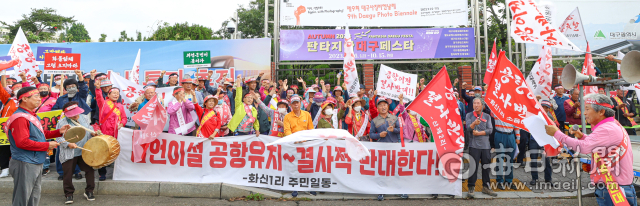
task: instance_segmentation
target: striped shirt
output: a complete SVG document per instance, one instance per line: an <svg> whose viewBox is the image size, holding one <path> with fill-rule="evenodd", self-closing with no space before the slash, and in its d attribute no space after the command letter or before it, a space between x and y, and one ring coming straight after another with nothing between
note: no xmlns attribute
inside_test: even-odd
<svg viewBox="0 0 640 206"><path fill-rule="evenodd" d="M516 140L520 140L520 129L519 129L513 125L502 121L496 118L495 119L495 127L496 131L504 133L510 133L515 131Z"/></svg>
<svg viewBox="0 0 640 206"><path fill-rule="evenodd" d="M56 142L60 143L58 154L59 163L63 163L74 158L82 155L82 149L72 149L68 147L69 143L65 141L64 136L56 138ZM69 124L70 119L65 117L60 119L56 125L56 129L59 129L66 125L76 126L73 124ZM89 123L87 116L81 114L79 120L78 118L78 123L87 128L92 128ZM81 140L75 144L80 147L83 147L84 145L92 136L90 132L86 132L85 137Z"/></svg>

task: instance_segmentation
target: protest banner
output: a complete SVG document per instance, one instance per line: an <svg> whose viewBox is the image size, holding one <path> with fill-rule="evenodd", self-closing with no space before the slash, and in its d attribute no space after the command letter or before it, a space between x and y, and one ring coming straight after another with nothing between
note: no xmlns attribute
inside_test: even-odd
<svg viewBox="0 0 640 206"><path fill-rule="evenodd" d="M541 50L540 55L533 67L526 80L527 85L532 89L534 95L540 95L543 100L549 100L552 96L552 88L551 90L553 68L552 61L552 53L551 48L547 46L543 46L543 49Z"/></svg>
<svg viewBox="0 0 640 206"><path fill-rule="evenodd" d="M147 102L143 108L132 117L132 119L139 127L140 125L140 130L135 130L132 137L134 162L140 162L142 157L147 149L148 150L149 143L157 139L157 136L162 133L163 129L167 122L168 117L166 109L162 105L155 95L151 100Z"/></svg>
<svg viewBox="0 0 640 206"><path fill-rule="evenodd" d="M80 70L81 60L81 54L71 53L45 53L45 57L44 74L74 74L76 70Z"/></svg>
<svg viewBox="0 0 640 206"><path fill-rule="evenodd" d="M511 32L510 35L517 43L530 43L550 46L554 48L577 51L581 51L578 47L573 44L567 37L549 23L541 13L533 0L510 0L507 2L513 16L510 27Z"/></svg>
<svg viewBox="0 0 640 206"><path fill-rule="evenodd" d="M376 85L377 95L382 96L399 101L398 95L403 94L404 102L409 102L414 100L416 96L417 84L417 75L398 71L383 64L381 65Z"/></svg>
<svg viewBox="0 0 640 206"><path fill-rule="evenodd" d="M585 60L584 60L582 69L581 73L584 75L590 75L594 77L596 76L595 65L592 58L592 54L588 53L586 53L585 56ZM598 87L596 86L584 86L584 95L592 94L594 93L598 93ZM588 42L586 51L591 52Z"/></svg>
<svg viewBox="0 0 640 206"><path fill-rule="evenodd" d="M59 120L63 117L64 117L62 114L62 110L54 110L56 111L51 111L47 112L37 113L37 115L40 119L42 125L44 129L51 131L56 130L56 126ZM0 128L1 126L0 135L0 145L9 145L10 143L9 144L7 133L8 129L6 123L9 118L10 117L6 117L4 118L0 118Z"/></svg>
<svg viewBox="0 0 640 206"><path fill-rule="evenodd" d="M192 79L207 78L209 71L213 71L213 75L211 77L210 82L210 86L214 86L223 84L226 78L231 78L235 77L235 69L236 68L232 67L228 69L222 68L192 68L183 70L183 75L185 78L188 77ZM168 81L168 76L166 73L164 79Z"/></svg>
<svg viewBox="0 0 640 206"><path fill-rule="evenodd" d="M468 2L463 0L431 1L393 0L394 1L376 0L354 0L350 1L334 0L314 1L316 0L278 0L280 3L280 24L288 26L343 26L345 23L351 26L401 27L414 26L447 26L468 25Z"/></svg>
<svg viewBox="0 0 640 206"><path fill-rule="evenodd" d="M20 27L14 39L13 43L8 51L8 56L11 56L11 59L18 59L19 61L13 70L6 70L6 74L11 75L15 78L19 78L18 75L20 73L25 73L27 80L36 75L36 71L40 69L38 67L36 64L36 60L32 50L24 33L21 27Z"/></svg>
<svg viewBox="0 0 640 206"><path fill-rule="evenodd" d="M496 44L496 38L494 38L494 42L489 60L488 59L485 75L483 81L484 84L489 84L492 78L495 67L497 61Z"/></svg>
<svg viewBox="0 0 640 206"><path fill-rule="evenodd" d="M44 65L45 61L45 54L48 53L72 53L72 48L52 47L37 47L36 60L37 65Z"/></svg>
<svg viewBox="0 0 640 206"><path fill-rule="evenodd" d="M360 88L359 79L355 62L354 48L353 50L354 45L349 32L349 28L345 29L344 48L345 49L344 56L344 61L343 65L344 75L344 82L347 87L346 89L349 94L356 94Z"/></svg>
<svg viewBox="0 0 640 206"><path fill-rule="evenodd" d="M113 73L115 74L111 74L110 79L114 87L122 89L120 94L123 101L123 105L125 109L125 113L127 117L127 122L126 126L135 126L135 123L132 118L136 112L129 111L129 106L135 102L137 98L144 94L143 86L126 79L120 75ZM162 88L157 88L156 92L159 97L165 100L170 97L172 97L172 91L174 87L164 87ZM164 129L167 131L168 127ZM162 104L166 106L168 104Z"/></svg>
<svg viewBox="0 0 640 206"><path fill-rule="evenodd" d="M353 41L355 45L356 58L363 59L417 59L440 58L475 58L475 47L474 28L417 28L415 29L359 29L349 30L354 33ZM280 30L280 60L287 61L330 60L342 59L344 54L343 48L344 30L330 29L332 30Z"/></svg>
<svg viewBox="0 0 640 206"><path fill-rule="evenodd" d="M560 25L559 29L568 39L573 40L578 40L585 41L586 37L580 14L578 7L576 7L574 11L565 18L564 22Z"/></svg>
<svg viewBox="0 0 640 206"><path fill-rule="evenodd" d="M4 62L4 63L8 62L12 60L11 56L0 56L0 62ZM13 71L13 68L15 67L10 67L5 70L9 71Z"/></svg>
<svg viewBox="0 0 640 206"><path fill-rule="evenodd" d="M206 67L211 67L210 51L184 51L183 54L184 64L184 68L191 68Z"/></svg>
<svg viewBox="0 0 640 206"><path fill-rule="evenodd" d="M226 137L218 137L213 140L162 133L151 143L140 163L132 162L132 129L120 129L118 136L121 148L120 154L116 160L113 179L117 181L189 182L190 183L223 183L288 191L344 192L348 193L379 194L384 187L384 193L395 194L439 194L462 195L462 180L458 179L451 183L440 175L438 154L434 143L407 143L405 147L397 144L362 142L370 151L370 156L360 161L355 161L346 153L345 140L334 139L319 141L310 141L298 144L287 143L265 146L281 138L263 135L257 137L253 135Z"/></svg>
<svg viewBox="0 0 640 206"><path fill-rule="evenodd" d="M445 67L443 67L433 79L418 96L415 101L408 106L407 110L415 111L422 116L430 126L433 133L433 140L437 149L439 156L442 160L441 163L445 165L443 169L447 171L447 175L453 175L446 177L451 181L458 179L458 173L462 166L461 158L464 145L464 132L459 109L450 79ZM446 159L443 155L447 155Z"/></svg>
<svg viewBox="0 0 640 206"><path fill-rule="evenodd" d="M139 49L131 71L128 76L127 74L126 76L128 77L127 79L131 80L137 84L140 84L139 78L140 68L140 49Z"/></svg>

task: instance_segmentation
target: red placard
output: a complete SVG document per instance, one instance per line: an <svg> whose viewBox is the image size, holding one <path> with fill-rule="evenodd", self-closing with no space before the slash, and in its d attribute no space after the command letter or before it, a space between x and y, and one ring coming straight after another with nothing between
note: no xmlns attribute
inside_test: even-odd
<svg viewBox="0 0 640 206"><path fill-rule="evenodd" d="M73 74L75 70L80 70L80 66L81 54L77 53L45 53L45 59L44 70L45 74Z"/></svg>

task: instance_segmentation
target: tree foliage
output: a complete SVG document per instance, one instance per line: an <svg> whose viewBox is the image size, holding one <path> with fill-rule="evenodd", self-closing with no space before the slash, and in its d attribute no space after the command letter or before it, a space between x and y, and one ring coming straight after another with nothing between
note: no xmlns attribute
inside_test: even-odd
<svg viewBox="0 0 640 206"><path fill-rule="evenodd" d="M99 37L99 42L105 42L107 35L103 33L103 35L102 33L100 39Z"/></svg>
<svg viewBox="0 0 640 206"><path fill-rule="evenodd" d="M145 39L145 41L153 41L176 40L203 40L220 39L213 36L213 29L201 25L195 24L189 24L188 22L180 23L176 23L173 25L171 25L167 22L162 23L164 24L158 26L153 32L151 36Z"/></svg>
<svg viewBox="0 0 640 206"><path fill-rule="evenodd" d="M121 35L119 39L118 38L118 42L123 42L132 41L134 40L133 37L128 37L128 36L125 30L121 31L120 35Z"/></svg>
<svg viewBox="0 0 640 206"><path fill-rule="evenodd" d="M65 32L67 36L66 41L71 42L85 42L90 41L90 37L88 32L85 28L84 24L80 23L73 23L71 27Z"/></svg>
<svg viewBox="0 0 640 206"><path fill-rule="evenodd" d="M235 10L238 14L238 19L232 16L231 21L226 21L222 23L221 28L216 31L215 34L218 37L227 39L231 37L231 33L228 33L226 29L228 25L232 25L235 27L237 21L238 23L238 31L242 38L264 38L264 6L265 0L255 0L250 2L247 6L239 6L241 7ZM273 14L273 7L269 7L269 17L272 18ZM269 36L272 36L273 27L270 26L274 25L270 23Z"/></svg>
<svg viewBox="0 0 640 206"><path fill-rule="evenodd" d="M46 8L38 9L32 8L30 14L23 14L21 19L11 24L1 21L2 25L7 26L10 31L8 37L10 43L14 39L19 28L22 27L29 42L35 43L42 41L48 41L54 39L56 31L65 31L73 23L75 23L74 16L68 17L57 14L56 9Z"/></svg>

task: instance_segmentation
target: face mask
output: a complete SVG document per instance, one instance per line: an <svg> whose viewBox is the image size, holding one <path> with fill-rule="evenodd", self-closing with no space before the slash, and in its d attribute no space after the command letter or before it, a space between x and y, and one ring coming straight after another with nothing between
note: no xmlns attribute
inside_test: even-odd
<svg viewBox="0 0 640 206"><path fill-rule="evenodd" d="M481 93L476 93L475 92L474 97L479 98L481 97Z"/></svg>
<svg viewBox="0 0 640 206"><path fill-rule="evenodd" d="M333 110L331 109L326 109L324 112L325 115L332 115L333 114Z"/></svg>
<svg viewBox="0 0 640 206"><path fill-rule="evenodd" d="M356 106L355 108L354 106L354 110L357 112L359 112L361 110L361 106Z"/></svg>
<svg viewBox="0 0 640 206"><path fill-rule="evenodd" d="M414 116L418 114L414 111L410 111L409 113Z"/></svg>
<svg viewBox="0 0 640 206"><path fill-rule="evenodd" d="M68 94L68 96L72 98L73 97L78 93L78 89L74 87L72 88L71 88L67 90Z"/></svg>
<svg viewBox="0 0 640 206"><path fill-rule="evenodd" d="M13 90L13 94L16 95L17 95L17 94L19 90L15 90L14 92Z"/></svg>
<svg viewBox="0 0 640 206"><path fill-rule="evenodd" d="M57 80L56 82L55 80L56 85L61 85L61 80Z"/></svg>
<svg viewBox="0 0 640 206"><path fill-rule="evenodd" d="M218 105L222 105L224 101L225 100L218 100Z"/></svg>
<svg viewBox="0 0 640 206"><path fill-rule="evenodd" d="M287 109L285 108L278 108L278 112L282 114L287 113Z"/></svg>
<svg viewBox="0 0 640 206"><path fill-rule="evenodd" d="M39 93L41 97L45 97L49 95L49 91L40 91Z"/></svg>

